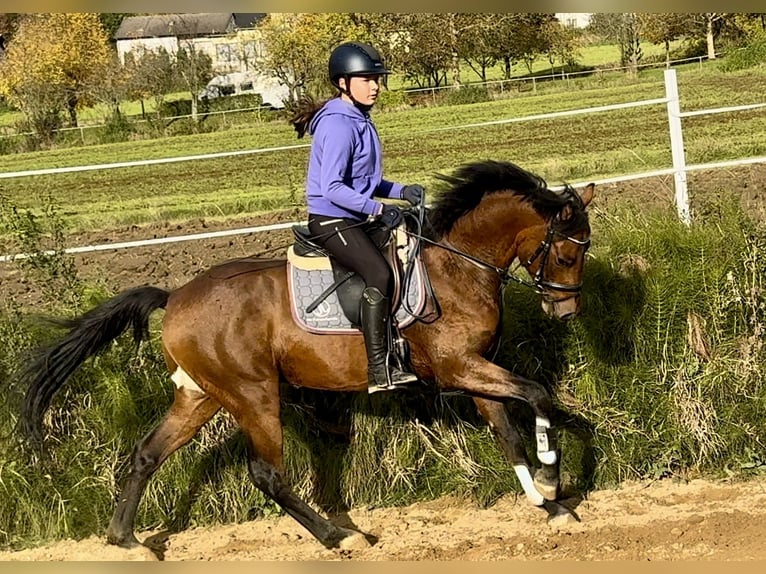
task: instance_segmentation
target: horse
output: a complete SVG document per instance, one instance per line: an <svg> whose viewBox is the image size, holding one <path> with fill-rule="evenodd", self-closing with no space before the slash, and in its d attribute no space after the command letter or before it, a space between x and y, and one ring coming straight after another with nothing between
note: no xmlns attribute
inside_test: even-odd
<svg viewBox="0 0 766 574"><path fill-rule="evenodd" d="M131 327L137 343L147 336L149 316L164 307L161 331L162 352L175 389L173 402L163 419L135 445L106 535L107 542L130 549L141 545L134 533L135 516L149 478L174 451L187 444L221 407L232 414L248 442L247 470L251 481L327 548L351 547L366 535L356 530L339 526L313 509L292 490L284 474L283 429L280 420L280 383L326 391L368 391L363 336L312 333L300 328L291 314L284 259L243 258L219 263L172 291L148 285L126 289L76 318L63 320L69 333L43 348L19 372L27 385L20 416L21 429L30 440L43 441L43 418L55 394L77 368ZM436 391L468 394L512 464L529 502L547 511L547 521L563 522L578 518L558 500L560 453L551 419L554 404L546 387L494 364L486 357L500 338L503 287L512 279L524 282L540 293L542 309L549 316L566 321L579 313L585 255L591 240L587 208L595 192L592 182L579 191L566 184L561 192L549 189L544 179L510 162L487 160L460 165L451 175L437 175L444 189L424 212L427 225L420 254L439 308L438 317L414 322L400 332L409 345L410 366L424 384L436 386ZM520 432L504 404L511 398L527 402L534 413L538 466L529 461ZM522 267L531 279L518 277Z"/></svg>

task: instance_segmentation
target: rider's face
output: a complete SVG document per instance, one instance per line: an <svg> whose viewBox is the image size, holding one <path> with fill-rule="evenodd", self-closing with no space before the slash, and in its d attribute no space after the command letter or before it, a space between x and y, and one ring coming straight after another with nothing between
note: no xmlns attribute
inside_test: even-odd
<svg viewBox="0 0 766 574"><path fill-rule="evenodd" d="M354 100L364 105L372 106L375 102L379 93L381 75L371 75L369 76L351 76L349 84L349 90ZM345 88L345 78L340 78L339 81L341 88Z"/></svg>

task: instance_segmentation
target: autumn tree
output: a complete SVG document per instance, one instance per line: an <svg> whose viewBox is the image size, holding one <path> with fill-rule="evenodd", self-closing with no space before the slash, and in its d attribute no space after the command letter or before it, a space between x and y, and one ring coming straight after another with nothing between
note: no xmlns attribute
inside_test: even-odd
<svg viewBox="0 0 766 574"><path fill-rule="evenodd" d="M67 111L71 126L77 125L77 110L92 103L93 99L86 89L94 73L100 70L109 59L108 39L97 14L93 13L28 14L21 22L0 63L0 92L14 105L23 111L37 132L49 138L57 123L56 119L62 111Z"/></svg>
<svg viewBox="0 0 766 574"><path fill-rule="evenodd" d="M15 33L19 20L22 18L23 14L17 13L0 13L0 35L3 39L3 43L9 42Z"/></svg>
<svg viewBox="0 0 766 574"><path fill-rule="evenodd" d="M347 13L287 13L269 15L261 25L265 50L264 70L270 72L284 85L289 89L291 103L297 101L303 94L308 92L315 96L325 94L331 89L327 76L327 63L332 48L340 42L348 40L366 40L365 29L356 24Z"/></svg>

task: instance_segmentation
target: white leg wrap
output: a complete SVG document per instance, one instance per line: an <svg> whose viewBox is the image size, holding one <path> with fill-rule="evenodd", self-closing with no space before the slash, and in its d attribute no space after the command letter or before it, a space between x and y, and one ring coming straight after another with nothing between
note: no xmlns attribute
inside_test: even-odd
<svg viewBox="0 0 766 574"><path fill-rule="evenodd" d="M538 506L542 506L545 500L542 494L539 493L534 486L532 477L527 466L522 464L514 465L514 469L527 497L528 501L533 505Z"/></svg>
<svg viewBox="0 0 766 574"><path fill-rule="evenodd" d="M183 389L204 394L204 392L188 374L182 369L179 366L171 376L171 379L176 385L178 389Z"/></svg>
<svg viewBox="0 0 766 574"><path fill-rule="evenodd" d="M550 449L547 431L551 427L550 422L547 418L541 417L536 417L536 432L537 456L541 463L548 465L556 464L557 459L557 455L556 451Z"/></svg>

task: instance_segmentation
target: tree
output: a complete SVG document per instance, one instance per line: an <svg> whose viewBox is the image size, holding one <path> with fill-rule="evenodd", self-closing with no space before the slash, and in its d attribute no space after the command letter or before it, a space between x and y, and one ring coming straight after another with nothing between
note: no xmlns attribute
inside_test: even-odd
<svg viewBox="0 0 766 574"><path fill-rule="evenodd" d="M289 101L294 103L304 94L309 92L316 96L329 92L331 86L327 77L327 64L330 52L334 46L345 40L365 40L365 30L356 24L347 13L286 13L269 15L261 25L266 56L263 63L264 69L273 74L290 91Z"/></svg>
<svg viewBox="0 0 766 574"><path fill-rule="evenodd" d="M125 18L136 15L134 13L98 13L103 27L109 39L112 38L122 22Z"/></svg>
<svg viewBox="0 0 766 574"><path fill-rule="evenodd" d="M664 44L665 52L666 67L670 67L670 42L691 31L689 15L682 13L638 13L639 26L642 36L654 44Z"/></svg>
<svg viewBox="0 0 766 574"><path fill-rule="evenodd" d="M606 39L616 41L620 50L621 66L627 67L629 73L636 74L638 69L638 64L643 54L640 46L639 27L639 21L636 13L594 13L591 17L589 28L591 32L600 35Z"/></svg>
<svg viewBox="0 0 766 574"><path fill-rule="evenodd" d="M546 53L547 44L542 32L543 28L547 22L555 21L555 16L551 13L515 13L505 15L498 19L492 38L492 53L498 61L504 62L505 74L505 79L510 79L513 61L524 61L531 73L531 67L534 60L539 54Z"/></svg>
<svg viewBox="0 0 766 574"><path fill-rule="evenodd" d="M108 39L97 14L93 13L53 13L49 14L29 14L22 19L0 65L0 92L14 105L23 111L38 132L49 137L55 127L55 119L61 111L67 111L71 125L77 125L77 109L92 103L93 99L86 89L92 77L109 59Z"/></svg>
<svg viewBox="0 0 766 574"><path fill-rule="evenodd" d="M497 27L498 17L504 17L497 14L480 13L474 15L477 24L473 32L464 37L461 53L463 60L485 83L487 79L487 70L497 64L497 59L492 50L494 35Z"/></svg>
<svg viewBox="0 0 766 574"><path fill-rule="evenodd" d="M179 50L176 55L176 71L181 84L190 92L191 98L191 112L192 118L196 123L197 119L198 105L200 92L207 84L213 76L212 63L210 56L196 49L192 42L186 42Z"/></svg>
<svg viewBox="0 0 766 574"><path fill-rule="evenodd" d="M551 66L551 73L553 74L555 70L554 66L556 61L560 61L562 66L571 65L575 64L575 38L573 30L566 28L556 19L543 22L540 31L542 41L548 61Z"/></svg>
<svg viewBox="0 0 766 574"><path fill-rule="evenodd" d="M126 54L125 67L128 79L127 84L127 93L131 98L140 99L142 103L142 115L146 116L143 107L143 99L153 98L158 117L161 115L161 108L166 94L172 91L176 84L175 72L173 60L166 50L161 49L157 51L149 51L135 50Z"/></svg>
<svg viewBox="0 0 766 574"><path fill-rule="evenodd" d="M398 60L406 79L413 82L420 87L437 87L446 83L448 71L453 68L453 55L449 37L449 33L445 33L445 21L433 14L413 13L404 15L402 20L401 35L406 38L398 51Z"/></svg>

